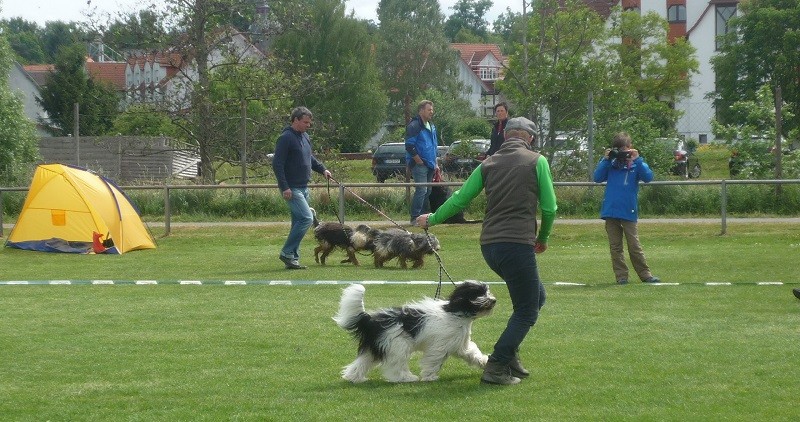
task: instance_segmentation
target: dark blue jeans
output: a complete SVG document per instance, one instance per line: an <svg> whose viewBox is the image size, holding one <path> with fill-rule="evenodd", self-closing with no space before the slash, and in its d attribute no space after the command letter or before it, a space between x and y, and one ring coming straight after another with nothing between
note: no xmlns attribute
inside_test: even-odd
<svg viewBox="0 0 800 422"><path fill-rule="evenodd" d="M546 296L544 288L539 278L535 253L532 245L513 243L496 243L481 246L482 254L489 267L505 281L512 302L513 310L506 327L495 345L490 359L505 365L512 359L531 328L537 321L540 309L544 305Z"/></svg>

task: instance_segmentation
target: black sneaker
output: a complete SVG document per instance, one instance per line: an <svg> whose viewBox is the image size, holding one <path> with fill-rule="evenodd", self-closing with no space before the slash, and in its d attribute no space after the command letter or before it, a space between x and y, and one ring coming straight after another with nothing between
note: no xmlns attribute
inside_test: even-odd
<svg viewBox="0 0 800 422"><path fill-rule="evenodd" d="M628 280L623 278L624 279L618 279L616 282L617 284L622 285L628 284Z"/></svg>
<svg viewBox="0 0 800 422"><path fill-rule="evenodd" d="M793 292L794 296L800 299L800 288L796 288L792 290L794 291Z"/></svg>
<svg viewBox="0 0 800 422"><path fill-rule="evenodd" d="M645 283L660 283L661 281L658 277L652 276L644 280L641 280Z"/></svg>

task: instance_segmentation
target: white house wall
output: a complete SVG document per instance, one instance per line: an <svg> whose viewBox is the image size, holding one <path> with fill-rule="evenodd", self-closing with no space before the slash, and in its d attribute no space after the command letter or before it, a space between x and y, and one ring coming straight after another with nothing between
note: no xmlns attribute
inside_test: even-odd
<svg viewBox="0 0 800 422"><path fill-rule="evenodd" d="M24 113L31 121L35 123L37 135L41 137L47 137L51 136L42 126L40 121L47 121L48 116L45 110L40 106L36 100L39 91L39 87L29 76L19 63L15 62L10 69L8 82L11 92L17 94L23 104Z"/></svg>
<svg viewBox="0 0 800 422"><path fill-rule="evenodd" d="M714 110L711 100L704 98L707 94L715 90L715 74L710 62L715 52L715 9L713 4L709 6L709 1L688 0L686 6L686 28L691 31L688 35L688 41L696 50L696 58L699 63L699 70L697 74L692 75L690 91L689 95L676 103L676 109L683 111L683 115L677 123L677 131L688 139L714 141L711 131L711 121L714 116ZM653 11L663 18L667 19L667 3L663 0L643 0L640 8L642 15ZM710 6L704 17L703 12Z"/></svg>
<svg viewBox="0 0 800 422"><path fill-rule="evenodd" d="M483 115L482 110L483 106L481 103L482 82L477 77L469 66L462 60L458 58L458 80L467 88L461 93L461 97L469 101L471 107L479 116Z"/></svg>

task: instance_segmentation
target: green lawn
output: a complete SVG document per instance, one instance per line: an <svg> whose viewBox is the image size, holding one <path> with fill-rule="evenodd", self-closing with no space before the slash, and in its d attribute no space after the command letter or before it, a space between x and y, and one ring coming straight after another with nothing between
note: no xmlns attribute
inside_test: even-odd
<svg viewBox="0 0 800 422"><path fill-rule="evenodd" d="M372 421L377 420L670 420L795 421L800 415L795 402L800 371L800 302L791 295L800 274L794 262L800 249L800 227L790 224L730 224L728 234L720 237L717 224L640 224L640 235L653 271L671 285L614 285L601 224L557 224L549 249L538 258L548 295L540 320L521 348L521 357L534 374L520 385L507 388L480 386L479 371L453 359L445 364L439 382L392 385L381 381L377 370L364 385L352 385L339 378L339 370L355 357L354 342L332 322L342 285L135 285L91 286L0 285L0 349L0 414L3 420L248 420ZM365 256L363 268L338 263L324 267L312 263L312 238L303 241L303 261L311 266L305 271L284 271L276 257L287 227L177 228L154 249L113 256L53 254L0 249L0 280L200 280L204 281L437 280L436 260L430 257L422 270L374 269ZM487 280L499 301L494 314L475 323L472 338L488 353L511 312L507 290L483 263L477 244L478 226L439 226L432 229L442 242L441 259L454 278ZM367 308L390 306L434 294L434 284L367 285ZM587 283L583 286L555 285L558 281ZM758 281L789 283L782 285L756 285ZM344 255L335 251L330 263ZM732 285L711 285L707 282L728 282Z"/></svg>

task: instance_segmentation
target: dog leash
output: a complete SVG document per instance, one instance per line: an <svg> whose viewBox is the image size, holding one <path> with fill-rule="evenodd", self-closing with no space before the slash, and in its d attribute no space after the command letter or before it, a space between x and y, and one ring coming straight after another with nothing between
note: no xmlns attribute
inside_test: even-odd
<svg viewBox="0 0 800 422"><path fill-rule="evenodd" d="M436 259L439 266L438 274L439 278L435 295L434 294L434 299L438 299L440 298L442 283L442 275L445 274L451 283L455 286L456 283L444 267L441 257L434 248L427 228L423 228L428 244ZM402 226L376 207L374 206L357 194L355 192L332 177L328 179L333 181L351 194L360 201L372 209L399 228L405 230Z"/></svg>

